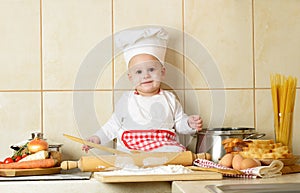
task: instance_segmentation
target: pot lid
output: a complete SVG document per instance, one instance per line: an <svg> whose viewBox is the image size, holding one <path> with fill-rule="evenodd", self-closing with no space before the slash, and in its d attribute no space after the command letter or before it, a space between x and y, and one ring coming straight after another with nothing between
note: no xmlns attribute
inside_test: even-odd
<svg viewBox="0 0 300 193"><path fill-rule="evenodd" d="M218 128L206 128L196 133L201 134L205 134L222 135L241 134L247 134L255 132L255 128L241 127L222 127Z"/></svg>
<svg viewBox="0 0 300 193"><path fill-rule="evenodd" d="M206 128L202 130L207 131L247 131L245 130L250 131L255 130L255 128L243 127L222 127L218 128Z"/></svg>

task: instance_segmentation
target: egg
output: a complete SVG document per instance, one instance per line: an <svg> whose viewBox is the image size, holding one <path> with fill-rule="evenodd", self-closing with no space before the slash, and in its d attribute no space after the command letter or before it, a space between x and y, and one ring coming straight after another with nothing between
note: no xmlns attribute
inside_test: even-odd
<svg viewBox="0 0 300 193"><path fill-rule="evenodd" d="M233 154L229 153L227 154L226 154L220 159L219 164L223 166L231 168L232 166L232 164Z"/></svg>
<svg viewBox="0 0 300 193"><path fill-rule="evenodd" d="M236 156L235 154L232 161L232 165L233 169L240 170L241 168L241 164L244 159L240 154L236 154Z"/></svg>
<svg viewBox="0 0 300 193"><path fill-rule="evenodd" d="M255 167L261 166L261 164L259 160L251 158L245 158L247 159L243 159L240 165L240 169L242 170Z"/></svg>

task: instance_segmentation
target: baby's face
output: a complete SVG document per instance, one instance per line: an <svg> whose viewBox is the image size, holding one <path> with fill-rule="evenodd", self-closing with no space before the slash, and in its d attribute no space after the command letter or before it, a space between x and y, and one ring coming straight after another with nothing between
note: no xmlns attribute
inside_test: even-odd
<svg viewBox="0 0 300 193"><path fill-rule="evenodd" d="M146 96L150 96L154 95L158 93L160 89L160 85L161 81L164 77L165 73L165 69L158 60L158 59L151 55L145 54L141 54L134 57L130 60L128 74L129 79L132 83L137 91L142 95Z"/></svg>

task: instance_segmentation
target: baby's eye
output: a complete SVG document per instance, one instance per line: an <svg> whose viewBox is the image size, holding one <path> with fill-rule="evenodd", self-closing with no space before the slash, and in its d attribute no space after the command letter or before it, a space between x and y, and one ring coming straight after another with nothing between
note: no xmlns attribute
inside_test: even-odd
<svg viewBox="0 0 300 193"><path fill-rule="evenodd" d="M155 68L149 68L148 71L151 72L155 71Z"/></svg>
<svg viewBox="0 0 300 193"><path fill-rule="evenodd" d="M136 74L142 74L142 70L138 70L137 69Z"/></svg>

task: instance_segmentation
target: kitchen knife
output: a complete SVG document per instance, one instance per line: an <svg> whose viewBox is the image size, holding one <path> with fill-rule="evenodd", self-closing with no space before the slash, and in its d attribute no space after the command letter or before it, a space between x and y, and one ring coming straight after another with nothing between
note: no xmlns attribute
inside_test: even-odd
<svg viewBox="0 0 300 193"><path fill-rule="evenodd" d="M91 147L93 147L101 150L104 151L111 153L118 154L131 154L126 152L125 152L117 150L118 149L115 149L108 147L98 144L90 142L91 141L84 140L80 138L75 137L67 134L63 134L63 136L67 137L67 138L79 143L90 146Z"/></svg>
<svg viewBox="0 0 300 193"><path fill-rule="evenodd" d="M239 175L241 175L245 174L245 173L239 170L232 169L228 169L212 168L207 168L195 166L187 166L187 168L188 168L195 171L208 171L217 172L223 174Z"/></svg>

